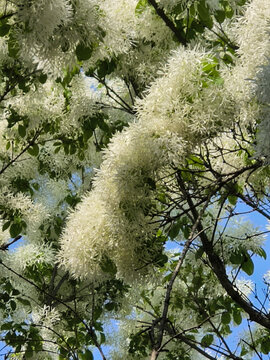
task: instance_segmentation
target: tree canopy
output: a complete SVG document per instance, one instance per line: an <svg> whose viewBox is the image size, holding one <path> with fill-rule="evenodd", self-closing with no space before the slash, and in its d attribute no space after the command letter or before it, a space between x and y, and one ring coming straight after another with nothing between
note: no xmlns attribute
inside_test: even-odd
<svg viewBox="0 0 270 360"><path fill-rule="evenodd" d="M130 360L265 359L270 352L270 269L259 280L257 258L267 259L267 234L270 230L269 178L270 174L270 4L268 0L12 0L0 0L0 296L0 356L4 359L91 360L97 355L104 360ZM264 227L256 226L259 216Z"/></svg>

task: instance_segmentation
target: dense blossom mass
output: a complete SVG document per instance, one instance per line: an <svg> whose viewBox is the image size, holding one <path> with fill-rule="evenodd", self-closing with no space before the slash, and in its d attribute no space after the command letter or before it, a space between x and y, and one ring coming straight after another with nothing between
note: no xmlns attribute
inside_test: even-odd
<svg viewBox="0 0 270 360"><path fill-rule="evenodd" d="M5 345L0 352L6 359L93 359L97 351L102 359L124 360L261 359L270 352L270 322L268 313L270 302L269 269L257 274L256 259L266 260L270 215L269 199L270 125L269 105L270 57L270 3L266 0L118 0L47 0L15 1L0 0L0 277L0 337ZM242 323L247 330L242 333L234 329ZM235 345L227 337L235 331Z"/></svg>
<svg viewBox="0 0 270 360"><path fill-rule="evenodd" d="M255 126L260 113L259 102L253 105L248 104L254 97L254 88L264 86L259 83L254 86L254 80L261 66L266 65L270 48L269 37L269 7L255 4L256 15L260 19L260 28L254 20L254 8L248 11L245 18L234 25L239 41L239 52L242 56L236 66L231 69L221 67L213 79L207 77L208 68L215 68L217 60L211 52L196 47L192 50L181 47L173 53L164 69L159 71L159 76L136 105L138 121L113 139L104 155L102 166L95 179L93 189L71 216L62 239L62 261L75 276L97 278L97 270L93 271L101 262L102 256L109 255L116 263L120 276L130 277L133 269L138 269L147 258L148 247L147 238L150 242L158 226L150 226L152 213L146 214L153 204L155 195L147 179L159 184L168 166L179 166L191 149L212 138L214 143L221 141L220 137L224 137L224 141L232 147L234 142L227 133L222 132L231 128L236 121L240 121L243 132L247 126ZM247 32L260 34L256 38L257 49L254 60L251 52L255 40L247 36ZM241 156L234 159L229 155L228 164L234 161L229 168L235 166L236 161L241 162ZM224 161L219 158L222 167L224 172ZM87 225L81 221L85 217ZM263 130L264 137L268 133ZM214 160L213 165L218 166Z"/></svg>

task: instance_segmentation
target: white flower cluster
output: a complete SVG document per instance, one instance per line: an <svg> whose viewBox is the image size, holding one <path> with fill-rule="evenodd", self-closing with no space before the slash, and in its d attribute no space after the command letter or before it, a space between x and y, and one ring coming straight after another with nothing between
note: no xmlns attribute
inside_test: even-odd
<svg viewBox="0 0 270 360"><path fill-rule="evenodd" d="M34 31L37 38L41 38L43 43L47 41L53 36L55 30L62 25L66 25L71 21L72 13L73 13L71 3L65 0L56 1L50 0L43 0L39 1L35 0L30 3L20 6L20 1L16 1L19 6L20 11L18 14L18 18L27 23L30 31Z"/></svg>
<svg viewBox="0 0 270 360"><path fill-rule="evenodd" d="M35 195L35 201L44 205L47 209L51 216L54 212L55 211L59 211L58 205L59 207L59 205L69 193L69 190L67 181L63 180L57 180L49 179L43 178L45 179L40 179L39 186L40 184L39 190Z"/></svg>
<svg viewBox="0 0 270 360"><path fill-rule="evenodd" d="M39 203L34 203L29 196L19 192L15 195L11 193L4 189L0 195L0 205L15 213L18 212L18 216L27 223L26 234L27 238L30 242L37 243L40 237L40 231L39 227L50 216L46 207Z"/></svg>
<svg viewBox="0 0 270 360"><path fill-rule="evenodd" d="M85 116L85 117L93 115L96 110L96 106L95 104L98 98L96 87L97 86L96 81L91 81L91 79L85 77L83 73L80 73L73 78L70 85L71 96L69 105L70 111L67 121L61 121L60 125L62 133L67 134L74 129L78 129L81 125L78 121L80 117Z"/></svg>
<svg viewBox="0 0 270 360"><path fill-rule="evenodd" d="M4 230L3 232L2 228L3 224L4 226L4 221L2 220L0 220L0 246L7 244L10 236L8 230Z"/></svg>
<svg viewBox="0 0 270 360"><path fill-rule="evenodd" d="M106 30L106 35L104 39L104 47L103 56L117 55L118 60L115 72L122 78L131 80L136 84L137 90L141 91L147 85L156 77L158 69L164 62L172 49L175 49L176 44L173 38L173 33L155 13L151 7L144 4L141 8L137 9L138 1L134 0L131 1L123 0L115 2L105 0L99 3L105 15L103 19L103 26ZM100 49L101 54L103 49Z"/></svg>
<svg viewBox="0 0 270 360"><path fill-rule="evenodd" d="M138 104L139 121L120 134L115 136L104 155L104 160L95 180L93 190L71 215L61 241L62 245L61 262L74 276L91 278L95 280L105 275L100 270L104 256L107 256L117 264L118 276L130 280L137 275L139 268L152 261L159 246L152 239L156 230L154 225L149 225L154 202L154 197L151 187L168 164L181 161L189 146L196 146L205 138L216 132L231 121L230 113L231 107L220 93L219 86L211 82L203 87L205 79L203 67L212 62L211 54L198 50L188 51L180 48L172 57L161 78L152 85L143 101ZM227 112L223 111L226 104Z"/></svg>
<svg viewBox="0 0 270 360"><path fill-rule="evenodd" d="M104 160L100 170L95 179L93 190L70 216L61 240L62 248L59 261L76 277L93 279L101 279L104 275L101 269L104 258L109 257L117 266L117 276L131 282L140 275L138 270L153 260L160 249L153 239L156 231L154 223L156 206L153 188L168 165L180 164L184 156L207 140L213 139L225 130L229 130L236 120L243 122L243 128L249 124L257 110L258 106L248 105L253 93L252 83L245 78L256 76L257 66L265 62L269 42L263 29L267 26L269 7L264 0L254 0L246 14L236 26L240 45L238 65L233 69L215 69L215 76L210 76L209 71L215 67L216 59L212 54L202 49L186 49L182 47L175 51L162 71L145 94L144 98L137 102L138 122L120 134L115 136L104 155ZM250 41L246 35L251 31L251 25L258 38L258 54L253 52ZM248 109L246 113L242 111L243 106ZM234 155L233 162L237 162L237 156ZM225 77L224 86L221 77ZM257 25L251 24L253 19ZM262 24L258 21L263 18ZM254 19L253 12L257 14Z"/></svg>
<svg viewBox="0 0 270 360"><path fill-rule="evenodd" d="M41 86L33 88L27 93L23 95L16 97L12 97L5 103L7 108L10 106L22 117L26 116L29 121L26 131L28 133L33 130L39 129L45 122L49 123L55 121L60 118L63 114L65 99L63 95L63 90L60 84L47 80L45 84ZM16 126L14 130L10 130L10 135L13 134L13 137L18 131ZM6 118L10 116L10 111L6 111L5 116ZM68 121L64 118L63 121L65 123Z"/></svg>
<svg viewBox="0 0 270 360"><path fill-rule="evenodd" d="M245 15L236 22L233 30L236 35L236 40L239 45L238 53L239 57L236 64L230 72L224 73L225 87L238 106L238 120L240 120L242 129L246 125L255 123L259 124L259 134L257 135L256 156L264 156L269 163L270 149L269 140L266 135L269 131L269 75L270 43L269 33L270 31L270 9L268 0L253 0L246 9Z"/></svg>
<svg viewBox="0 0 270 360"><path fill-rule="evenodd" d="M24 63L31 68L36 67L48 74L52 74L60 77L64 68L68 67L72 68L76 64L77 60L74 51L77 45L83 42L87 45L97 42L98 34L98 18L96 1L78 1L58 0L60 1L46 0L26 2L16 0L12 6L8 4L7 10L13 10L16 15L13 25L15 30L14 34L14 38L18 43L20 48L19 54Z"/></svg>
<svg viewBox="0 0 270 360"><path fill-rule="evenodd" d="M247 298L251 295L254 290L254 286L255 288L253 281L250 279L246 279L242 278L240 279L236 279L234 284L240 293L245 295L246 299Z"/></svg>
<svg viewBox="0 0 270 360"><path fill-rule="evenodd" d="M57 325L60 321L61 316L57 310L57 309L44 305L43 309L42 307L37 307L33 310L32 314L32 318L33 322L39 326L39 333L44 340L43 343L43 348L45 351L44 353L38 352L34 355L37 360L55 359L56 360L58 357L57 353L58 347L56 342L58 341Z"/></svg>
<svg viewBox="0 0 270 360"><path fill-rule="evenodd" d="M169 60L167 65L164 70L160 73L162 76L154 82L145 98L138 102L138 109L139 115L143 122L150 127L160 135L169 132L173 133L190 142L193 147L206 138L210 137L223 128L230 125L233 121L234 107L229 98L224 97L224 89L207 77L206 68L214 63L214 56L202 49L188 50L180 47Z"/></svg>
<svg viewBox="0 0 270 360"><path fill-rule="evenodd" d="M7 265L11 266L13 270L17 271L21 275L28 266L36 266L41 263L45 263L49 265L55 265L55 251L51 247L41 243L34 244L33 242L29 244L23 244L19 246L11 252L6 255L4 261ZM18 282L20 280L17 278Z"/></svg>

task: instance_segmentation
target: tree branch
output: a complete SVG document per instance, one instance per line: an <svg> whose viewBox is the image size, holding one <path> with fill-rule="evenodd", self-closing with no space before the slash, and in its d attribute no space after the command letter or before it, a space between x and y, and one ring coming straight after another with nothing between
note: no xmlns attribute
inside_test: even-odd
<svg viewBox="0 0 270 360"><path fill-rule="evenodd" d="M270 319L265 315L258 311L254 309L251 302L246 301L234 287L230 280L228 278L224 264L218 255L214 252L213 244L209 241L207 236L203 228L201 221L199 221L197 229L198 229L200 238L202 242L204 250L207 255L214 272L223 288L225 289L227 293L249 316L251 320L269 329L270 329ZM185 196L188 203L191 209L192 217L193 215L194 221L198 218L199 215L197 210L194 206L193 201L189 193L186 189L183 181L179 172L177 177L180 188Z"/></svg>
<svg viewBox="0 0 270 360"><path fill-rule="evenodd" d="M40 130L38 131L37 131L33 138L23 150L13 159L6 165L0 170L0 175L10 166L22 155L33 145L40 134L41 130Z"/></svg>
<svg viewBox="0 0 270 360"><path fill-rule="evenodd" d="M162 8L158 6L158 5L155 0L148 0L148 1L154 8L157 14L165 23L171 30L173 32L180 43L185 46L187 45L187 41L186 40L182 35L181 31L177 28L171 19L167 16Z"/></svg>
<svg viewBox="0 0 270 360"><path fill-rule="evenodd" d="M93 342L101 354L102 360L106 360L106 358L101 347L101 346L98 341L97 338L96 334L92 326L88 326L88 325L79 315L73 308L60 299L50 294L32 281L28 279L11 268L8 265L4 264L2 260L0 260L0 265L1 265L21 279L25 281L33 286L42 293L47 296L55 300L61 304L69 310L76 316L78 320L80 320L91 337L93 341Z"/></svg>
<svg viewBox="0 0 270 360"><path fill-rule="evenodd" d="M174 271L167 287L162 316L160 322L160 328L157 341L152 351L151 360L156 360L160 352L167 320L167 316L169 308L171 293L174 283L181 267L184 261L186 255L192 243L199 235L199 233L195 233L198 227L200 218L208 204L208 200L204 206L194 224L192 228L191 233L189 238L186 242L180 258L179 258L178 262Z"/></svg>
<svg viewBox="0 0 270 360"><path fill-rule="evenodd" d="M1 251L5 251L8 250L9 246L10 246L14 243L21 239L21 237L23 236L19 235L17 236L9 243L2 245L0 248Z"/></svg>

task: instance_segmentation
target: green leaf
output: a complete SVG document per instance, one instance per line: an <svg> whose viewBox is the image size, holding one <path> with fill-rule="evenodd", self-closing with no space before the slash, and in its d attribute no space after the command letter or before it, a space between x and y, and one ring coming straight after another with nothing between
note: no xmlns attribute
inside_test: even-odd
<svg viewBox="0 0 270 360"><path fill-rule="evenodd" d="M77 57L79 61L87 60L90 59L93 49L90 47L85 45L81 43L77 45L75 52Z"/></svg>
<svg viewBox="0 0 270 360"><path fill-rule="evenodd" d="M99 319L102 313L102 309L101 307L97 307L94 309L93 318L95 321Z"/></svg>
<svg viewBox="0 0 270 360"><path fill-rule="evenodd" d="M164 254L160 254L157 258L155 262L156 265L160 267L163 267L168 261L168 257Z"/></svg>
<svg viewBox="0 0 270 360"><path fill-rule="evenodd" d="M33 356L33 349L31 345L29 343L28 345L24 355L26 359L31 359Z"/></svg>
<svg viewBox="0 0 270 360"><path fill-rule="evenodd" d="M19 295L20 293L21 292L16 289L13 289L12 291L12 295L15 296Z"/></svg>
<svg viewBox="0 0 270 360"><path fill-rule="evenodd" d="M233 14L234 16L234 11L232 7L228 5L226 8L226 17L228 18L232 18Z"/></svg>
<svg viewBox="0 0 270 360"><path fill-rule="evenodd" d="M38 79L41 84L42 84L46 83L47 79L47 75L42 73L39 77Z"/></svg>
<svg viewBox="0 0 270 360"><path fill-rule="evenodd" d="M103 272L113 274L111 275L115 275L117 272L117 268L113 261L106 255L104 255L100 264L100 266Z"/></svg>
<svg viewBox="0 0 270 360"><path fill-rule="evenodd" d="M41 186L37 183L33 183L32 186L36 191L38 191L40 187Z"/></svg>
<svg viewBox="0 0 270 360"><path fill-rule="evenodd" d="M156 188L156 184L155 180L150 177L146 177L148 178L145 178L145 181L149 186L151 190L155 190Z"/></svg>
<svg viewBox="0 0 270 360"><path fill-rule="evenodd" d="M238 199L237 196L231 195L228 196L228 201L229 201L231 205L235 206L237 202Z"/></svg>
<svg viewBox="0 0 270 360"><path fill-rule="evenodd" d="M261 352L266 355L270 352L270 340L269 338L265 338L261 343Z"/></svg>
<svg viewBox="0 0 270 360"><path fill-rule="evenodd" d="M262 257L266 260L267 259L267 255L265 251L262 247L261 247L257 249L253 252L261 257Z"/></svg>
<svg viewBox="0 0 270 360"><path fill-rule="evenodd" d="M15 351L16 352L20 352L21 350L22 345L20 344L16 346Z"/></svg>
<svg viewBox="0 0 270 360"><path fill-rule="evenodd" d="M168 232L168 236L172 239L175 239L178 235L181 228L181 224L182 225L180 220L179 220L175 222L174 222L170 229L169 234Z"/></svg>
<svg viewBox="0 0 270 360"><path fill-rule="evenodd" d="M98 61L97 68L97 73L100 78L104 78L107 75L111 74L114 70L116 67L116 63L114 60L114 59L109 60L111 61L107 60Z"/></svg>
<svg viewBox="0 0 270 360"><path fill-rule="evenodd" d="M212 334L208 334L204 336L201 341L201 345L204 347L208 347L209 346L213 343L214 337Z"/></svg>
<svg viewBox="0 0 270 360"><path fill-rule="evenodd" d="M73 143L71 143L70 146L70 155L72 155L76 153L76 145Z"/></svg>
<svg viewBox="0 0 270 360"><path fill-rule="evenodd" d="M84 152L79 152L78 154L78 158L81 162L82 161L85 159L85 155Z"/></svg>
<svg viewBox="0 0 270 360"><path fill-rule="evenodd" d="M95 322L94 326L96 330L101 332L102 330L103 332L103 327L101 322Z"/></svg>
<svg viewBox="0 0 270 360"><path fill-rule="evenodd" d="M14 238L19 235L22 230L22 227L20 223L14 223L10 226L9 233L10 231L10 235L13 239Z"/></svg>
<svg viewBox="0 0 270 360"><path fill-rule="evenodd" d="M198 4L197 10L198 8L198 13L199 17L203 24L207 26L207 27L211 29L213 26L213 20L211 17L209 9L205 3L205 0L201 0Z"/></svg>
<svg viewBox="0 0 270 360"><path fill-rule="evenodd" d="M242 264L242 270L248 274L249 276L253 274L254 270L254 266L253 262L251 258L248 254L246 254L246 258L244 262Z"/></svg>
<svg viewBox="0 0 270 360"><path fill-rule="evenodd" d="M187 239L189 238L191 229L190 228L190 227L186 225L182 227L184 228L182 229L184 237Z"/></svg>
<svg viewBox="0 0 270 360"><path fill-rule="evenodd" d="M204 251L203 247L201 247L196 251L195 255L195 259L197 260L201 258L204 252Z"/></svg>
<svg viewBox="0 0 270 360"><path fill-rule="evenodd" d="M10 302L10 306L13 311L15 311L17 306L16 302L12 300Z"/></svg>
<svg viewBox="0 0 270 360"><path fill-rule="evenodd" d="M25 137L26 133L26 129L23 125L19 125L18 128L18 132L21 137Z"/></svg>
<svg viewBox="0 0 270 360"><path fill-rule="evenodd" d="M14 324L12 323L14 322L8 322L6 323L5 323L1 326L1 330L6 331L4 330L9 330L13 329Z"/></svg>
<svg viewBox="0 0 270 360"><path fill-rule="evenodd" d="M244 347L242 347L241 351L240 356L243 356L249 353L248 349Z"/></svg>
<svg viewBox="0 0 270 360"><path fill-rule="evenodd" d="M92 136L93 134L93 131L90 129L85 129L87 130L84 130L83 134L83 138L86 143Z"/></svg>
<svg viewBox="0 0 270 360"><path fill-rule="evenodd" d="M94 358L92 352L88 349L87 348L83 354L79 354L79 359L82 360L94 360Z"/></svg>
<svg viewBox="0 0 270 360"><path fill-rule="evenodd" d="M29 301L29 300L19 297L20 298L17 298L18 301L22 303L22 304L26 306L30 306L31 304Z"/></svg>
<svg viewBox="0 0 270 360"><path fill-rule="evenodd" d="M54 151L55 155L56 154L61 150L61 146L57 147L56 147Z"/></svg>
<svg viewBox="0 0 270 360"><path fill-rule="evenodd" d="M230 262L233 264L238 265L242 264L243 260L243 253L241 252L236 252L238 253L233 253L230 257Z"/></svg>
<svg viewBox="0 0 270 360"><path fill-rule="evenodd" d="M230 55L226 53L222 58L222 60L223 60L225 64L234 64L234 60L233 59L231 55L230 57Z"/></svg>
<svg viewBox="0 0 270 360"><path fill-rule="evenodd" d="M228 312L223 312L221 318L221 320L222 324L226 325L230 323L231 319L230 313Z"/></svg>
<svg viewBox="0 0 270 360"><path fill-rule="evenodd" d="M216 10L214 14L215 18L218 21L216 22L222 23L224 22L226 15L225 11L223 10Z"/></svg>
<svg viewBox="0 0 270 360"><path fill-rule="evenodd" d="M8 52L9 56L13 58L17 58L18 53L20 49L19 46L19 45L16 39L12 36L9 37L8 46Z"/></svg>
<svg viewBox="0 0 270 360"><path fill-rule="evenodd" d="M67 341L67 345L68 343L71 347L75 345L76 345L77 340L76 339L74 336L69 337L66 341Z"/></svg>
<svg viewBox="0 0 270 360"><path fill-rule="evenodd" d="M241 312L239 310L235 310L234 312L233 310L233 319L236 324L239 325L241 324L242 320Z"/></svg>
<svg viewBox="0 0 270 360"><path fill-rule="evenodd" d="M11 223L11 221L7 221L7 222L3 224L2 229L2 231L4 231L8 229Z"/></svg>
<svg viewBox="0 0 270 360"><path fill-rule="evenodd" d="M105 132L108 132L110 128L109 127L107 123L102 119L102 120L98 122L98 127Z"/></svg>
<svg viewBox="0 0 270 360"><path fill-rule="evenodd" d="M27 150L29 154L36 157L37 155L38 157L39 151L39 146L36 144L33 145Z"/></svg>
<svg viewBox="0 0 270 360"><path fill-rule="evenodd" d="M65 154L68 155L69 153L69 145L70 147L69 143L64 143L63 145Z"/></svg>
<svg viewBox="0 0 270 360"><path fill-rule="evenodd" d="M135 10L135 14L138 15L142 14L143 10L144 11L148 4L148 1L146 0L139 0L136 6Z"/></svg>
<svg viewBox="0 0 270 360"><path fill-rule="evenodd" d="M106 340L105 334L101 332L100 335L100 344L104 344Z"/></svg>
<svg viewBox="0 0 270 360"><path fill-rule="evenodd" d="M115 306L115 303L114 303L108 302L110 303L106 303L104 307L105 307L106 310L110 311L114 310Z"/></svg>
<svg viewBox="0 0 270 360"><path fill-rule="evenodd" d="M2 24L0 27L0 37L2 37L8 34L11 27L9 24Z"/></svg>
<svg viewBox="0 0 270 360"><path fill-rule="evenodd" d="M202 62L203 66L203 70L206 74L210 74L215 70L219 63L217 58L215 56L214 58L210 58L209 60L209 58L206 60Z"/></svg>

